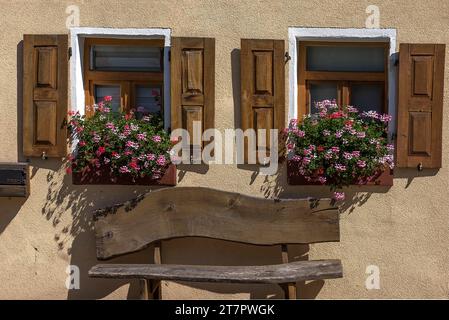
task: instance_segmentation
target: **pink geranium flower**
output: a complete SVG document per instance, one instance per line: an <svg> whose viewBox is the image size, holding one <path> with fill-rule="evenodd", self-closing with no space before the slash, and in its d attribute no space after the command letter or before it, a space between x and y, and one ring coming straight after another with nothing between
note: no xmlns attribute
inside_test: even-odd
<svg viewBox="0 0 449 320"><path fill-rule="evenodd" d="M357 132L357 134L356 134L358 138L365 138L366 134L366 133L362 131L363 132Z"/></svg>
<svg viewBox="0 0 449 320"><path fill-rule="evenodd" d="M334 192L333 197L333 199L337 201L341 201L345 199L345 193L343 192Z"/></svg>
<svg viewBox="0 0 449 320"><path fill-rule="evenodd" d="M166 160L165 156L161 155L157 158L156 163L160 166L164 166L166 164Z"/></svg>
<svg viewBox="0 0 449 320"><path fill-rule="evenodd" d="M366 166L366 162L362 160L358 160L357 162L357 166L360 168L365 168Z"/></svg>
<svg viewBox="0 0 449 320"><path fill-rule="evenodd" d="M122 166L119 168L119 172L122 173L129 173L130 171L127 166Z"/></svg>
<svg viewBox="0 0 449 320"><path fill-rule="evenodd" d="M146 140L146 133L141 133L137 134L137 139L142 141Z"/></svg>

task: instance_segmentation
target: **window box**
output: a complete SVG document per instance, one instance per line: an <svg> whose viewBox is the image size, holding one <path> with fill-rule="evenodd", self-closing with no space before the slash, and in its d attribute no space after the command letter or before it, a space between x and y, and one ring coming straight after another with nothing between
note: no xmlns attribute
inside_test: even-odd
<svg viewBox="0 0 449 320"><path fill-rule="evenodd" d="M129 174L118 175L116 176L111 175L109 168L105 166L95 170L91 170L90 172L72 172L72 183L75 185L143 185L176 186L177 182L177 170L175 164L170 164L160 179L154 179L148 176L141 178L135 178Z"/></svg>
<svg viewBox="0 0 449 320"><path fill-rule="evenodd" d="M287 181L289 185L323 185L316 181L307 181L304 176L300 175L298 171L298 166L296 161L291 160L287 160ZM387 167L384 171L378 173L373 180L365 184L353 184L359 186L393 186L393 170Z"/></svg>

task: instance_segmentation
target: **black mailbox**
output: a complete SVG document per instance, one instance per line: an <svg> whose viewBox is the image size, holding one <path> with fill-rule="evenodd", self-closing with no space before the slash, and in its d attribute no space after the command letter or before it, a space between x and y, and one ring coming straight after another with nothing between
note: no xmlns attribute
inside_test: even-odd
<svg viewBox="0 0 449 320"><path fill-rule="evenodd" d="M0 197L27 197L29 193L29 167L28 163L0 163Z"/></svg>

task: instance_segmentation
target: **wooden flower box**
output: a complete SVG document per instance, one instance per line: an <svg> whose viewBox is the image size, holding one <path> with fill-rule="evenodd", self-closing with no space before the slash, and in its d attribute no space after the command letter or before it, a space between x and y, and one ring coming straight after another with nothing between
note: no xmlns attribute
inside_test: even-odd
<svg viewBox="0 0 449 320"><path fill-rule="evenodd" d="M111 174L108 167L101 167L99 170L87 172L72 172L72 183L75 185L145 185L176 186L177 182L177 170L175 164L170 164L160 179L152 179L151 177L135 178L130 175L121 175L111 176Z"/></svg>
<svg viewBox="0 0 449 320"><path fill-rule="evenodd" d="M296 161L291 160L287 160L287 181L289 185L323 185L316 181L307 181L304 176L300 175L298 171L298 165ZM376 177L371 181L365 184L358 184L354 183L354 185L361 186L393 186L393 170L387 167L385 170L376 175Z"/></svg>

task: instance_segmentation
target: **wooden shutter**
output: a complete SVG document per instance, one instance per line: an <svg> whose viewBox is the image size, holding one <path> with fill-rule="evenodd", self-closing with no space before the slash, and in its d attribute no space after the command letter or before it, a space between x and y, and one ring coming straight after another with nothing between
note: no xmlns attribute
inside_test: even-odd
<svg viewBox="0 0 449 320"><path fill-rule="evenodd" d="M188 130L192 142L193 136L193 121L201 121L202 132L207 129L214 128L215 72L215 39L211 38L195 38L173 37L171 51L171 130L182 128Z"/></svg>
<svg viewBox="0 0 449 320"><path fill-rule="evenodd" d="M284 83L285 81L284 40L264 40L242 39L241 42L241 118L242 130L253 129L267 129L267 142L266 146L269 147L269 129L275 129L283 130L285 124L285 90ZM245 143L245 159L247 159L247 143ZM259 150L260 144L258 140L256 144Z"/></svg>
<svg viewBox="0 0 449 320"><path fill-rule="evenodd" d="M68 35L24 35L23 48L23 150L24 156L42 156L57 157L66 155L66 145L67 129L64 122L67 112L68 70Z"/></svg>
<svg viewBox="0 0 449 320"><path fill-rule="evenodd" d="M397 142L397 167L405 167L440 168L442 160L442 127L443 105L444 69L445 61L445 44L401 44L399 56L399 88Z"/></svg>

